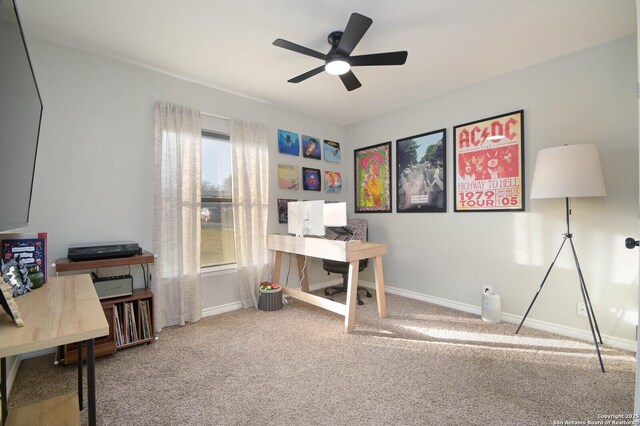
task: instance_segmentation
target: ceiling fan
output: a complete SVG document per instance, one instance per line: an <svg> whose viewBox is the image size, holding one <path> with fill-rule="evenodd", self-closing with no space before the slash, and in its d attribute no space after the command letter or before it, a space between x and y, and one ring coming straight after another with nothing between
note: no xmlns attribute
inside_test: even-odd
<svg viewBox="0 0 640 426"><path fill-rule="evenodd" d="M349 56L373 22L372 19L357 13L353 13L350 18L344 31L335 31L329 34L328 41L332 46L327 54L316 51L282 39L276 39L272 45L326 61L324 65L304 73L289 80L290 83L299 83L324 71L330 74L339 76L348 91L356 90L362 85L351 70L351 67L360 66L371 66L402 65L406 62L408 51L391 52L353 56Z"/></svg>

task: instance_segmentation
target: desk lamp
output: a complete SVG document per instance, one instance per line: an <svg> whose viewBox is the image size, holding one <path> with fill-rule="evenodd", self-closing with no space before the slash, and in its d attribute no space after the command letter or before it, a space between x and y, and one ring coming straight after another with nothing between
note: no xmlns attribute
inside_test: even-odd
<svg viewBox="0 0 640 426"><path fill-rule="evenodd" d="M570 217L571 213L569 201L571 197L589 197L606 196L606 191L597 146L592 144L578 144L559 146L540 150L537 155L530 198L534 199L553 198L565 198L566 216L566 229L559 249L544 277L516 332L518 333L545 283L555 263L567 240L569 241L577 270L581 290L591 331L598 356L602 372L605 371L599 347L602 341L585 282L578 259L570 230Z"/></svg>

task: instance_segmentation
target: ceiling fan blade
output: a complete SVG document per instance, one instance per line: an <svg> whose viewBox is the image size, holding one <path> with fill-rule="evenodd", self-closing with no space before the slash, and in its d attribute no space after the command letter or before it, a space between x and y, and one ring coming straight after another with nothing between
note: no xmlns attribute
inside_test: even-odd
<svg viewBox="0 0 640 426"><path fill-rule="evenodd" d="M294 83L298 83L303 81L324 71L325 66L323 65L315 69L309 71L291 79L287 82Z"/></svg>
<svg viewBox="0 0 640 426"><path fill-rule="evenodd" d="M408 51L398 51L396 52L391 52L375 54L362 55L349 57L347 60L351 66L367 66L390 65L403 65L406 61L408 55Z"/></svg>
<svg viewBox="0 0 640 426"><path fill-rule="evenodd" d="M338 45L337 49L349 55L354 49L369 28L372 24L372 19L357 13L353 13L350 18L345 29Z"/></svg>
<svg viewBox="0 0 640 426"><path fill-rule="evenodd" d="M297 44L293 43L283 39L276 39L273 43L273 45L296 52L302 54L317 58L322 60L326 60L326 55L324 54Z"/></svg>
<svg viewBox="0 0 640 426"><path fill-rule="evenodd" d="M347 90L350 91L354 90L362 86L360 82L353 73L352 71L348 71L348 72L339 76L341 79Z"/></svg>

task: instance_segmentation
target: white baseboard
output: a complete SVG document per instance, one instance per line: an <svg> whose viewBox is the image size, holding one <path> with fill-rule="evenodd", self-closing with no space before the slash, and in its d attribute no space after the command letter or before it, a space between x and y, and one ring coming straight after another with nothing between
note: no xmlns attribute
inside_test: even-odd
<svg viewBox="0 0 640 426"><path fill-rule="evenodd" d="M385 292L446 307L475 315L481 315L481 307L437 297L414 292L385 285ZM528 318L525 325L532 328L586 341L593 342L593 337L589 331L565 326L544 321ZM603 343L609 346L624 350L630 351L635 353L637 349L637 345L635 340L623 339L612 336L602 335ZM203 311L203 317L215 315L243 308L240 302L236 302L216 307L208 308ZM309 287L310 291L316 291L329 286L338 285L342 284L342 279L335 279L312 284ZM521 316L502 312L502 320L509 323L519 324L523 317ZM366 281L360 280L358 285L372 289L375 289L375 283Z"/></svg>
<svg viewBox="0 0 640 426"><path fill-rule="evenodd" d="M202 314L203 317L207 317L216 315L237 310L242 309L242 303L239 301L222 305L203 309Z"/></svg>
<svg viewBox="0 0 640 426"><path fill-rule="evenodd" d="M388 286L385 285L385 292L442 306L477 315L481 315L481 307L450 300L422 294ZM586 341L593 343L593 337L589 330L578 329L544 321L528 318L526 322L526 326L532 328ZM616 348L633 352L637 351L637 344L635 340L623 339L616 337L602 334L601 336L604 344ZM509 323L519 324L523 317L518 315L502 312L502 320ZM366 282L360 281L359 284L369 288L375 288L375 284L371 282Z"/></svg>

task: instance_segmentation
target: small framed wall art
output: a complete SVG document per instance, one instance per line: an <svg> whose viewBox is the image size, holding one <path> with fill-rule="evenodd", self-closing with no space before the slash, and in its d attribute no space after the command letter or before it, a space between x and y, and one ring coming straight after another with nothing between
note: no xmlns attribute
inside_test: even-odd
<svg viewBox="0 0 640 426"><path fill-rule="evenodd" d="M295 199L282 199L278 198L277 200L278 216L278 222L281 224L287 224L288 222L288 203L291 202L298 201Z"/></svg>
<svg viewBox="0 0 640 426"><path fill-rule="evenodd" d="M291 132L286 130L278 129L278 147L279 153L296 156L299 156L300 149L299 136L297 133Z"/></svg>
<svg viewBox="0 0 640 426"><path fill-rule="evenodd" d="M311 158L321 160L321 146L318 138L313 137L305 135L302 135L302 141L303 157L307 158Z"/></svg>
<svg viewBox="0 0 640 426"><path fill-rule="evenodd" d="M334 171L324 171L324 182L325 192L330 193L340 193L342 189L342 177L340 172Z"/></svg>
<svg viewBox="0 0 640 426"><path fill-rule="evenodd" d="M341 163L341 158L340 143L328 140L324 140L324 157L325 161L335 163Z"/></svg>
<svg viewBox="0 0 640 426"><path fill-rule="evenodd" d="M321 177L320 170L315 168L311 168L304 167L302 168L303 182L303 189L310 191L321 191Z"/></svg>
<svg viewBox="0 0 640 426"><path fill-rule="evenodd" d="M278 164L278 181L280 189L286 189L299 190L299 167L294 165L282 164Z"/></svg>

